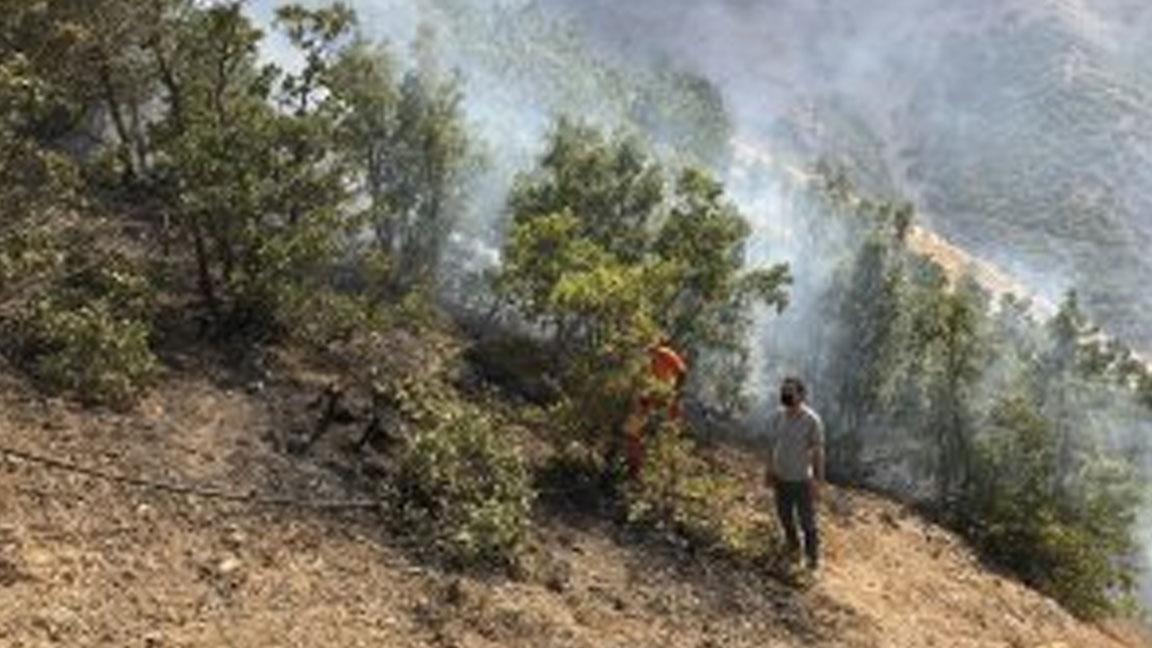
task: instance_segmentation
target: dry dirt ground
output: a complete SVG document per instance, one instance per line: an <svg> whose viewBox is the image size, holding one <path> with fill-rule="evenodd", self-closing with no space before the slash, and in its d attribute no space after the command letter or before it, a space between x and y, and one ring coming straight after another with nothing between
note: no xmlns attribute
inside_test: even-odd
<svg viewBox="0 0 1152 648"><path fill-rule="evenodd" d="M899 647L1112 648L1141 645L1135 635L1079 624L1052 602L981 567L959 541L895 504L870 495L837 490L827 498L823 518L828 537L826 566L813 584L798 589L754 573L700 561L637 540L607 520L540 514L538 561L549 565L545 577L459 575L436 565L385 531L379 511L332 512L247 505L160 494L52 470L16 459L0 459L0 647L73 646L351 647L356 646L692 647L883 646ZM89 412L60 401L45 401L0 373L0 446L18 448L129 476L301 498L363 498L364 466L345 446L352 433L338 432L303 458L283 452L281 440L300 417L284 410L292 388L272 386L256 395L224 380L172 376L132 413ZM754 461L737 457L731 464L756 484ZM750 508L766 511L766 493L749 494Z"/></svg>

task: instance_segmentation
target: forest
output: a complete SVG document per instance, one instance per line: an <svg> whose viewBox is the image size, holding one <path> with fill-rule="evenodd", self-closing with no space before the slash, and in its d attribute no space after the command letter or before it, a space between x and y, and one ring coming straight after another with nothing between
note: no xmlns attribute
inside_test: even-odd
<svg viewBox="0 0 1152 648"><path fill-rule="evenodd" d="M719 92L704 79L669 68L642 77L596 66L596 76L573 74L557 94L621 87L623 124L583 114L554 114L497 199L487 180L510 164L469 115L465 79L447 63L435 34L424 33L407 49L369 37L349 6L282 6L269 26L258 24L242 3L183 0L3 0L0 19L0 368L17 372L41 390L98 409L128 410L171 370L172 349L187 345L301 348L348 363L348 382L400 419L388 494L396 519L455 565L501 570L515 564L533 534L532 506L558 482L590 506L619 507L624 524L658 529L733 561L767 560L777 547L769 530L730 513L747 487L705 459L715 443L755 443L765 404L756 362L786 364L810 383L827 425L830 480L906 499L965 536L987 560L1089 619L1136 611L1135 591L1146 562L1139 534L1149 475L1152 367L1123 342L1100 331L1070 289L1053 319L1041 319L1024 299L998 298L971 278L955 277L907 243L918 209L900 196L871 195L835 162L811 160L808 181L790 197L791 235L805 253L795 257L757 247L756 221L726 186L732 125ZM646 385L644 348L663 334L690 360L687 423L662 427L640 484L625 483L612 451L631 398ZM378 341L397 329L417 337L445 331L471 346L467 355L510 396L461 399L448 382L387 373ZM548 428L557 451L545 470L532 468L508 428L525 421ZM289 44L300 64L283 68L263 55L267 28ZM471 55L531 60L529 52L475 51ZM488 262L476 260L475 240L494 248ZM799 307L803 324L773 329Z"/></svg>

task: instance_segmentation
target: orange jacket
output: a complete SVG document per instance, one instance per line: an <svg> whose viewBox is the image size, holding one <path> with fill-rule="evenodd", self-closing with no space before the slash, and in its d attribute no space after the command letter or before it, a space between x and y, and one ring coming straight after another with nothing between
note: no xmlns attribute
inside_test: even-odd
<svg viewBox="0 0 1152 648"><path fill-rule="evenodd" d="M672 385L677 384L688 371L687 364L677 352L668 346L660 345L651 350L650 355L651 359L650 368L651 375L659 381Z"/></svg>

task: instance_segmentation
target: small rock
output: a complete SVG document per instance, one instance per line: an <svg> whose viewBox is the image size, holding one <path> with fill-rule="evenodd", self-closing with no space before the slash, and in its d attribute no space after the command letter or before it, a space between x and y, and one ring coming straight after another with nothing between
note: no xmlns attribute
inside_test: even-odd
<svg viewBox="0 0 1152 648"><path fill-rule="evenodd" d="M224 542L230 549L237 549L247 543L247 536L243 531L237 528L231 528L226 534L224 538Z"/></svg>
<svg viewBox="0 0 1152 648"><path fill-rule="evenodd" d="M307 435L297 432L288 438L285 445L288 453L295 455L299 455L303 454L310 448L311 440Z"/></svg>
<svg viewBox="0 0 1152 648"><path fill-rule="evenodd" d="M218 564L217 571L220 576L226 577L237 573L242 567L242 563L237 557L227 557Z"/></svg>

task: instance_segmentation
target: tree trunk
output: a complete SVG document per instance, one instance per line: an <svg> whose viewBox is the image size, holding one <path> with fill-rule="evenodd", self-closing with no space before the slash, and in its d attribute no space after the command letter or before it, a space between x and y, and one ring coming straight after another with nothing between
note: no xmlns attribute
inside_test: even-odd
<svg viewBox="0 0 1152 648"><path fill-rule="evenodd" d="M211 264L202 225L198 216L194 216L191 220L191 225L197 268L197 285L201 296L214 318L219 316L219 306L211 273Z"/></svg>
<svg viewBox="0 0 1152 648"><path fill-rule="evenodd" d="M117 155L120 159L123 166L123 182L129 185L133 184L137 177L132 150L133 144L113 82L110 71L105 63L100 63L98 72L102 91L119 143L116 149Z"/></svg>

